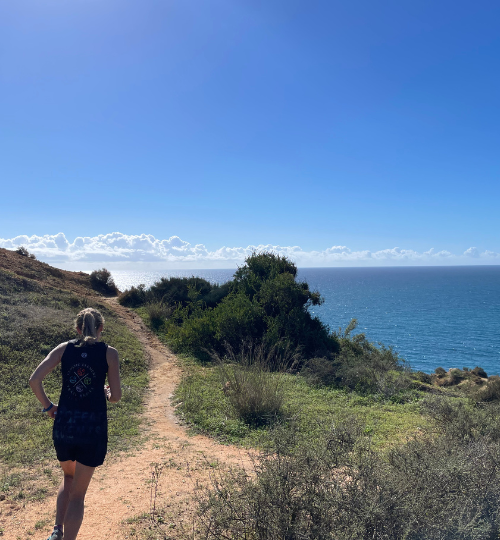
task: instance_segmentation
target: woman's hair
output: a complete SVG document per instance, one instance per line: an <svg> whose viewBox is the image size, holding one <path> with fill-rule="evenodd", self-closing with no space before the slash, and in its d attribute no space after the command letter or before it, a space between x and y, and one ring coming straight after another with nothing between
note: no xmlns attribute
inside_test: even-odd
<svg viewBox="0 0 500 540"><path fill-rule="evenodd" d="M91 345L95 343L97 339L97 331L104 323L104 319L100 312L93 308L86 308L79 312L76 318L75 323L78 330L81 330L82 334L81 345Z"/></svg>

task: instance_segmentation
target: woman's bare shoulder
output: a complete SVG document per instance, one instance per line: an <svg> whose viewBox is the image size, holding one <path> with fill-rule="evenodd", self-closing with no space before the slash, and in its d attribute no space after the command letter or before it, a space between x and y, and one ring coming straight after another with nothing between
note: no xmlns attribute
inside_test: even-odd
<svg viewBox="0 0 500 540"><path fill-rule="evenodd" d="M62 356L64 353L67 347L67 345L71 342L67 341L60 344L54 348L52 352L56 352Z"/></svg>
<svg viewBox="0 0 500 540"><path fill-rule="evenodd" d="M107 349L106 354L106 358L108 362L118 362L118 352L114 347L108 346Z"/></svg>

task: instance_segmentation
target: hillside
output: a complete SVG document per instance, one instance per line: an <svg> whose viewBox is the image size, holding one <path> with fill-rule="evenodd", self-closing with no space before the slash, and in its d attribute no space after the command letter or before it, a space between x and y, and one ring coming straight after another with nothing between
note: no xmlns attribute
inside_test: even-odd
<svg viewBox="0 0 500 540"><path fill-rule="evenodd" d="M500 448L500 408L497 403L474 403L440 388L435 396L426 396L404 372L389 372L376 393L338 388L291 372L255 371L260 388L275 380L282 381L284 414L272 426L251 424L242 419L230 400L237 381L231 374L253 374L252 368L206 364L187 358L180 362L154 332L143 324L151 318L144 307L134 311L118 304L117 299L95 295L82 274L61 271L19 255L6 253L2 259L9 263L0 268L0 530L0 535L26 540L50 527L54 513L56 487L61 475L51 444L51 421L41 411L26 382L32 370L54 345L74 336L73 319L77 311L87 305L97 306L106 318L104 340L119 349L124 394L121 403L109 405L110 452L104 466L97 470L86 499L86 514L79 538L89 540L98 536L112 540L131 539L206 538L212 540L249 537L263 539L286 538L331 539L333 530L338 540L358 538L428 540L495 540L500 533ZM200 431L255 448L250 456L234 446L224 446L202 435L187 437L174 412ZM49 397L57 402L61 376L56 370L45 382ZM403 377L411 386L400 389L392 384ZM435 374L444 383L458 374ZM350 341L347 330L339 339Z"/></svg>
<svg viewBox="0 0 500 540"><path fill-rule="evenodd" d="M48 264L19 254L13 251L0 248L0 269L6 271L10 272L22 278L27 278L47 286L59 289L67 290L82 295L96 295L91 287L89 274L82 272L74 272L62 270L51 266Z"/></svg>
<svg viewBox="0 0 500 540"><path fill-rule="evenodd" d="M24 468L31 469L40 463L53 460L55 456L51 439L51 420L40 414L40 406L28 385L29 376L50 350L60 343L75 338L74 317L81 309L90 305L98 308L105 317L105 341L119 350L122 356L121 370L124 384L124 396L121 402L108 410L111 421L110 438L110 449L130 447L139 432L143 395L148 383L146 356L138 339L120 322L118 317L101 296L91 289L89 274L63 271L25 256L2 249L0 253L0 429L2 436L0 443L0 484L2 493L7 498L28 500L39 497L50 487L50 479L43 475L45 482L28 483L20 488L20 478L29 477ZM61 384L60 368L56 368L45 380L45 388L50 398L57 403Z"/></svg>

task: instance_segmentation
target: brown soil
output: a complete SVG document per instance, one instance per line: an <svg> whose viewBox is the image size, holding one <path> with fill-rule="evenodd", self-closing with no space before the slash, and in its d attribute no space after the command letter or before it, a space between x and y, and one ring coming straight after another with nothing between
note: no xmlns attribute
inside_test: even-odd
<svg viewBox="0 0 500 540"><path fill-rule="evenodd" d="M199 483L203 484L209 480L211 472L221 464L249 467L251 463L249 456L238 448L221 445L204 436L188 436L185 428L179 425L170 401L173 392L183 373L176 358L144 325L139 317L129 310L119 305L116 299L106 299L107 303L115 310L120 318L140 340L150 360L150 372L151 380L145 411L146 441L131 454L112 457L101 467L97 468L87 494L84 520L78 540L118 540L135 537L139 530L152 526L150 538L156 538L156 529L150 522L152 476L155 466L162 468L156 500L156 507L160 508L166 524L161 526L174 538L180 538L194 529L192 497ZM56 488L52 487L49 494L42 501L23 503L0 499L0 531L3 526L3 537L15 539L46 538L53 522L55 510ZM158 534L158 538L166 537Z"/></svg>

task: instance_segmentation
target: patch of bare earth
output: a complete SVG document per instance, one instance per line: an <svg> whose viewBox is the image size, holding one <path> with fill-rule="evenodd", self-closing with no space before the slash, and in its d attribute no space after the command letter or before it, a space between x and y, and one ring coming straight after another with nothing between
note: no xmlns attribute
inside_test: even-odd
<svg viewBox="0 0 500 540"><path fill-rule="evenodd" d="M129 310L119 305L115 298L107 301L121 319L140 340L150 359L150 374L151 380L146 405L144 426L148 436L145 443L130 454L110 457L102 467L97 468L87 494L84 520L78 538L82 540L118 540L135 537L145 528L151 527L151 538L165 538L165 533L173 538L179 538L194 529L192 497L198 485L207 482L213 469L223 465L237 465L249 468L252 461L245 452L235 447L221 445L204 436L188 436L184 427L178 425L171 402L172 394L183 373L174 355L147 329L139 317ZM57 489L52 484L46 497L40 501L24 502L20 500L0 500L0 529L6 538L18 539L46 538L54 519ZM154 504L164 523L153 525L149 515ZM158 482L151 482L155 471L159 476ZM156 486L156 504L151 488ZM159 526L165 532L160 534Z"/></svg>

